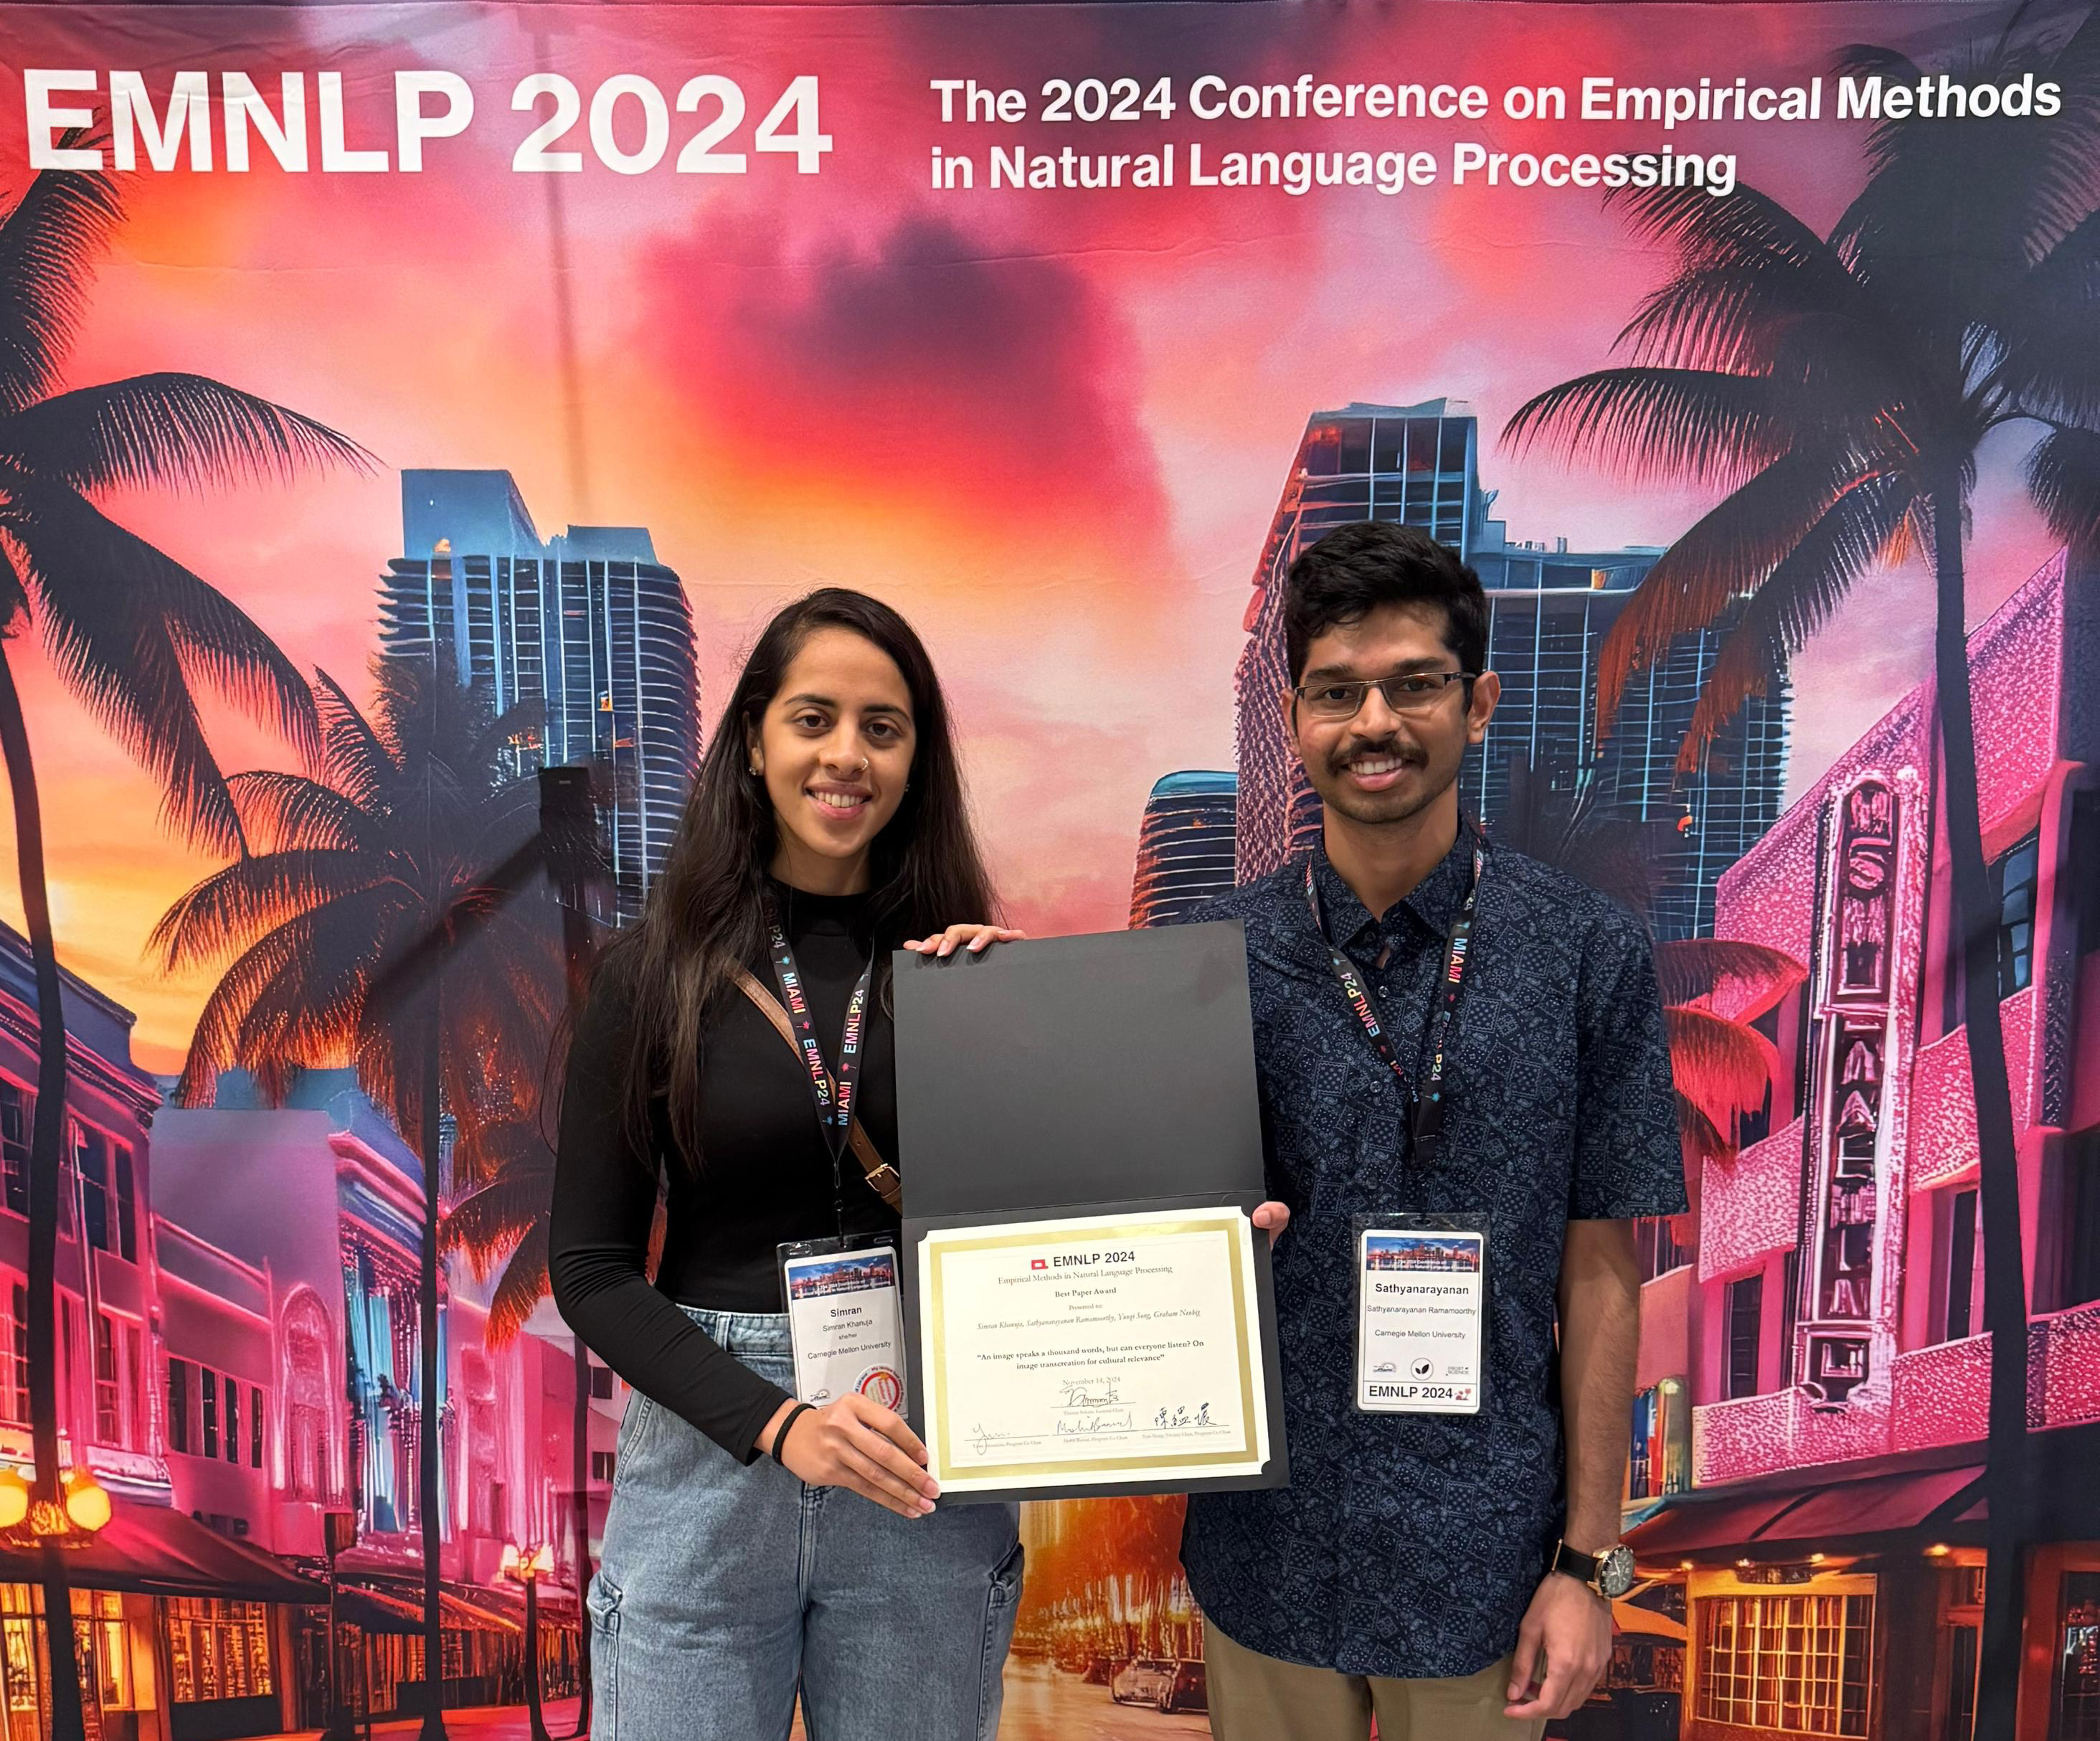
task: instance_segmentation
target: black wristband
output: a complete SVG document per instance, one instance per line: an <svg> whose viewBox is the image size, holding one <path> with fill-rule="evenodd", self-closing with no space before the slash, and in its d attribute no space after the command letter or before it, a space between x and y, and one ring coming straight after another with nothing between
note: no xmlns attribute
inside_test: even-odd
<svg viewBox="0 0 2100 1741"><path fill-rule="evenodd" d="M784 1469L786 1466L782 1452L790 1430L804 1414L812 1412L814 1405L801 1402L784 1419L777 1430L770 1454Z"/></svg>

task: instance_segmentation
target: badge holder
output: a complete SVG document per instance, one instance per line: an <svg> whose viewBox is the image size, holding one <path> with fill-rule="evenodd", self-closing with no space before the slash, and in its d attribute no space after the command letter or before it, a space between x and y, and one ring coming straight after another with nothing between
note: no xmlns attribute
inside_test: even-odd
<svg viewBox="0 0 2100 1741"><path fill-rule="evenodd" d="M1485 1214L1396 1214L1354 1217L1352 1226L1357 1297L1353 1381L1355 1407L1365 1413L1472 1415L1479 1413L1487 1390L1486 1315L1491 1296L1488 1271L1489 1219Z"/></svg>
<svg viewBox="0 0 2100 1741"><path fill-rule="evenodd" d="M820 1407L855 1390L892 1411L902 1410L905 1393L899 1257L896 1235L880 1233L782 1243L777 1248L782 1291L788 1319L796 1399Z"/></svg>

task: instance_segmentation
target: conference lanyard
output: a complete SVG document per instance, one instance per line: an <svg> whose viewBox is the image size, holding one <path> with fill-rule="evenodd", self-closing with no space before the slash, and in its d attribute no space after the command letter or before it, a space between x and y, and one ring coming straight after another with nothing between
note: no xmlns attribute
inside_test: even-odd
<svg viewBox="0 0 2100 1741"><path fill-rule="evenodd" d="M1449 930L1442 979L1425 1038L1426 1064L1411 1096L1410 1129L1418 1145L1439 1134L1443 1128L1448 1058L1454 1049L1453 1025L1468 964L1470 938L1486 860L1485 838L1476 834L1467 893ZM1409 1090L1409 1077L1354 961L1328 939L1310 859L1305 868L1304 888L1315 928L1327 949L1332 970L1378 1055L1405 1092Z"/></svg>
<svg viewBox="0 0 2100 1741"><path fill-rule="evenodd" d="M801 972L774 906L769 897L765 910L770 932L770 958L783 1005L793 1027L803 1057L820 1129L830 1155L836 1220L843 1235L845 1211L842 1160L850 1137L866 1014L875 961L872 952L849 1001L840 1041L836 1075L826 1067Z"/></svg>

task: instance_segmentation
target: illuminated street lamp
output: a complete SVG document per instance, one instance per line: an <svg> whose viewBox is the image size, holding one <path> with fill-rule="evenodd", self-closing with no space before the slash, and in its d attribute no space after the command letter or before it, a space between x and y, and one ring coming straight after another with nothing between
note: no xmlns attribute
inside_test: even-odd
<svg viewBox="0 0 2100 1741"><path fill-rule="evenodd" d="M63 1549L87 1545L111 1520L113 1504L108 1491L84 1465L75 1465L64 1470L56 1496L38 1493L29 1472L12 1465L0 1465L0 1544L9 1546L55 1546Z"/></svg>
<svg viewBox="0 0 2100 1741"><path fill-rule="evenodd" d="M531 1741L550 1741L543 1716L538 1642L538 1615L536 1586L539 1578L553 1571L554 1558L551 1545L543 1543L526 1550L510 1542L505 1546L500 1567L502 1575L523 1586L526 1607L526 1677Z"/></svg>

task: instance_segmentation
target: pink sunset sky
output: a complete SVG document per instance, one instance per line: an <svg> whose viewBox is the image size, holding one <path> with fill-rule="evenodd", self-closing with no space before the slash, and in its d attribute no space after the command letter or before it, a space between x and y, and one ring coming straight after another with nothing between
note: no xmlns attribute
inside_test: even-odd
<svg viewBox="0 0 2100 1741"><path fill-rule="evenodd" d="M920 625L952 689L973 791L1014 917L1037 934L1124 923L1138 815L1160 774L1232 764L1231 675L1252 568L1308 413L1352 400L1467 400L1482 418L1482 475L1513 536L1594 547L1667 542L1706 505L1698 495L1560 467L1499 447L1502 424L1530 393L1607 360L1614 336L1665 263L1635 246L1595 192L1437 185L1388 197L1368 190L990 191L991 145L1109 151L1341 148L1532 150L1658 149L1656 129L1507 121L1140 122L1124 126L942 126L929 80L962 77L1038 95L1049 77L1195 78L1516 84L1802 82L1852 40L1943 51L1996 19L1971 7L1493 7L1424 0L1389 7L465 7L13 9L0 64L0 181L10 205L25 182L23 68L138 68L157 95L177 69L245 70L275 99L280 71L343 73L350 145L390 148L396 68L449 68L470 81L476 113L464 135L430 143L421 174L340 175L175 170L123 177L126 223L91 284L68 378L77 384L165 368L208 373L320 418L372 451L377 470L200 497L126 494L106 506L232 595L299 661L359 683L374 643L376 577L399 546L399 469L452 466L511 470L544 535L571 522L646 525L692 601L708 722L757 626L785 597L817 584L858 585L890 599ZM61 957L139 1014L136 1055L154 1070L176 1068L206 981L162 977L141 952L153 920L210 864L165 837L152 787L19 643L46 802ZM676 113L665 162L633 176L591 162L585 123L560 144L587 154L580 175L515 174L512 88L536 69L560 71L589 95L611 74L644 73L669 95L704 73L737 80L751 103L735 150L792 76L815 74L832 150L816 175L754 152L745 175L677 175L671 164L697 122ZM1918 572L1873 577L1800 661L1791 790L1798 792L1929 666L1929 614ZM1825 228L1861 178L1861 127L1824 122L1680 128L1679 149L1739 152L1742 175ZM2048 541L2018 495L2015 439L1985 467L1972 547L1972 616L1981 616L2045 558ZM558 197L568 235L580 396L571 407L558 351L550 199ZM933 145L977 158L974 192L928 187ZM228 767L285 757L249 732L222 735ZM0 914L20 922L12 877L0 879ZM639 107L628 104L619 138L639 144Z"/></svg>

